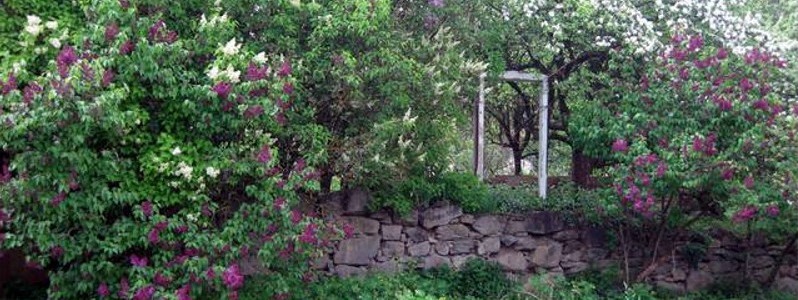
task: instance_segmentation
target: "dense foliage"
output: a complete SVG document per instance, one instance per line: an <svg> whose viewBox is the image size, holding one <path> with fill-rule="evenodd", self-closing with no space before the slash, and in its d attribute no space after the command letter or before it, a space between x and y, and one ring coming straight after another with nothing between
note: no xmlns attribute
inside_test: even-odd
<svg viewBox="0 0 798 300"><path fill-rule="evenodd" d="M244 259L255 255L265 271L278 274L272 294L287 293L287 281L300 279L305 273L307 256L324 247L325 239L336 232L292 209L300 191L319 176L308 164L319 161L323 148L300 148L304 156L288 162L283 156L285 149L274 140L288 134L300 139L324 143L325 135L311 126L300 132L290 125L304 109L294 91L290 53L265 53L238 43L234 24L211 5L191 7L210 15L212 22L170 23L157 4L97 0L89 7L92 14L88 28L65 41L43 72L3 70L0 118L4 121L0 145L12 160L3 164L0 188L3 248L21 247L30 257L30 263L50 270L49 298L131 297L142 299L169 297L184 298L218 290L234 298L244 279Z"/></svg>

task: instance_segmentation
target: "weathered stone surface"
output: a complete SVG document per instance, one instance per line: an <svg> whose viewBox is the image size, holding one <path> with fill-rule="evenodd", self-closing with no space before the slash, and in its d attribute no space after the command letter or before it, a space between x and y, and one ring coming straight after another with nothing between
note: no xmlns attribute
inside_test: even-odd
<svg viewBox="0 0 798 300"><path fill-rule="evenodd" d="M593 261L600 260L606 257L608 253L608 250L599 248L592 248L587 250L587 256L588 260Z"/></svg>
<svg viewBox="0 0 798 300"><path fill-rule="evenodd" d="M412 226L410 227L418 226L419 222L419 213L418 211L414 211L409 214L404 216L400 215L395 215L394 218L394 223L400 224L404 226Z"/></svg>
<svg viewBox="0 0 798 300"><path fill-rule="evenodd" d="M539 246L540 245L546 243L542 238L530 237L520 237L522 238L518 238L517 242L513 245L513 248L517 250L532 250Z"/></svg>
<svg viewBox="0 0 798 300"><path fill-rule="evenodd" d="M502 236L501 237L501 241L502 245L507 246L507 247L512 246L518 241L518 237L516 237L512 235L504 235Z"/></svg>
<svg viewBox="0 0 798 300"><path fill-rule="evenodd" d="M675 281L682 281L686 279L686 272L680 268L676 268L671 271L671 278Z"/></svg>
<svg viewBox="0 0 798 300"><path fill-rule="evenodd" d="M684 294L685 292L685 285L680 283L676 283L664 281L655 281L655 286L664 290L666 290L676 294Z"/></svg>
<svg viewBox="0 0 798 300"><path fill-rule="evenodd" d="M345 265L337 265L335 271L337 276L342 277L360 276L366 274L366 270L363 268L356 267Z"/></svg>
<svg viewBox="0 0 798 300"><path fill-rule="evenodd" d="M566 230L559 232L555 233L552 237L554 239L562 242L566 241L575 240L579 239L580 234L578 231L574 230Z"/></svg>
<svg viewBox="0 0 798 300"><path fill-rule="evenodd" d="M558 266L562 258L562 245L557 242L552 241L545 244L536 247L532 255L531 261L534 265L539 266L546 268L550 268Z"/></svg>
<svg viewBox="0 0 798 300"><path fill-rule="evenodd" d="M425 258L423 267L424 269L428 269L437 267L445 265L448 266L452 266L450 259L447 257L442 256L434 254Z"/></svg>
<svg viewBox="0 0 798 300"><path fill-rule="evenodd" d="M473 224L475 220L475 218L473 215L469 214L465 214L460 217L459 222L465 224Z"/></svg>
<svg viewBox="0 0 798 300"><path fill-rule="evenodd" d="M560 216L554 213L546 212L538 212L528 215L524 220L518 221L509 221L505 229L505 233L515 233L526 232L537 235L545 235L561 231L564 227L564 224Z"/></svg>
<svg viewBox="0 0 798 300"><path fill-rule="evenodd" d="M453 224L451 225L440 226L436 230L436 235L437 239L445 241L451 240L462 239L470 237L472 234L468 227L464 225L460 224Z"/></svg>
<svg viewBox="0 0 798 300"><path fill-rule="evenodd" d="M369 215L369 218L376 220L382 224L391 223L392 219L392 215L387 212L383 211L378 211L380 212L376 212Z"/></svg>
<svg viewBox="0 0 798 300"><path fill-rule="evenodd" d="M573 274L581 272L588 269L589 265L587 263L583 262L573 262L569 263L561 263L562 266L565 274Z"/></svg>
<svg viewBox="0 0 798 300"><path fill-rule="evenodd" d="M577 262L586 261L587 255L585 251L578 251L565 255L562 259L563 262Z"/></svg>
<svg viewBox="0 0 798 300"><path fill-rule="evenodd" d="M771 256L757 256L752 258L751 257L750 264L751 268L754 269L760 269L772 267L775 261Z"/></svg>
<svg viewBox="0 0 798 300"><path fill-rule="evenodd" d="M425 256L429 254L430 250L430 243L426 241L420 243L411 245L407 247L407 251L410 256L415 257Z"/></svg>
<svg viewBox="0 0 798 300"><path fill-rule="evenodd" d="M393 241L397 241L401 239L402 230L402 226L398 225L383 225L381 229L382 231L382 239L385 240Z"/></svg>
<svg viewBox="0 0 798 300"><path fill-rule="evenodd" d="M404 231L410 241L416 243L427 241L429 238L429 232L421 228L415 227L408 227L403 230Z"/></svg>
<svg viewBox="0 0 798 300"><path fill-rule="evenodd" d="M380 228L380 223L377 221L369 218L363 217L341 217L341 222L351 224L354 228L356 233L365 234L370 235L378 233Z"/></svg>
<svg viewBox="0 0 798 300"><path fill-rule="evenodd" d="M353 189L348 192L346 199L343 204L343 209L345 214L351 215L362 214L367 212L367 204L371 201L372 197L370 193L366 189Z"/></svg>
<svg viewBox="0 0 798 300"><path fill-rule="evenodd" d="M496 260L505 270L514 271L524 271L528 268L528 263L526 257L521 252L513 250L507 249L502 249L496 258Z"/></svg>
<svg viewBox="0 0 798 300"><path fill-rule="evenodd" d="M332 266L332 262L329 256L325 255L314 260L311 264L311 268L318 270L325 270Z"/></svg>
<svg viewBox="0 0 798 300"><path fill-rule="evenodd" d="M605 231L599 228L589 227L584 231L582 235L582 239L586 246L590 248L605 248L607 241L607 235Z"/></svg>
<svg viewBox="0 0 798 300"><path fill-rule="evenodd" d="M781 291L787 292L798 295L798 280L791 278L787 277L783 277L776 280L775 280L774 284L775 288Z"/></svg>
<svg viewBox="0 0 798 300"><path fill-rule="evenodd" d="M448 224L454 219L460 217L463 213L460 207L449 205L445 205L447 206L432 208L428 209L421 214L421 224L424 228L429 229L439 226Z"/></svg>
<svg viewBox="0 0 798 300"><path fill-rule="evenodd" d="M482 255L487 255L499 252L501 246L501 242L499 237L487 237L482 240L479 244L477 250L477 254Z"/></svg>
<svg viewBox="0 0 798 300"><path fill-rule="evenodd" d="M728 273L736 271L738 267L738 263L730 261L711 261L709 264L709 268L711 272L711 273L716 274Z"/></svg>
<svg viewBox="0 0 798 300"><path fill-rule="evenodd" d="M451 247L450 250L450 254L456 255L459 254L471 254L476 244L476 241L472 240L459 240L453 242Z"/></svg>
<svg viewBox="0 0 798 300"><path fill-rule="evenodd" d="M405 248L404 243L396 241L386 241L388 242L383 242L382 253L385 256L390 258L393 257L402 257L405 253Z"/></svg>
<svg viewBox="0 0 798 300"><path fill-rule="evenodd" d="M686 290L691 292L703 289L709 286L714 282L713 278L711 274L707 272L698 270L691 270L685 281L686 285Z"/></svg>
<svg viewBox="0 0 798 300"><path fill-rule="evenodd" d="M474 222L472 226L474 230L484 235L495 235L500 233L504 225L502 221L499 217L495 216L487 215L489 216L483 216L477 219Z"/></svg>
<svg viewBox="0 0 798 300"><path fill-rule="evenodd" d="M387 273L389 274L396 273L402 270L402 268L398 261L394 260L388 260L388 261L372 264L371 268L376 270L380 272Z"/></svg>
<svg viewBox="0 0 798 300"><path fill-rule="evenodd" d="M450 249L450 243L448 242L439 242L435 244L434 248L436 253L440 255L449 255Z"/></svg>
<svg viewBox="0 0 798 300"><path fill-rule="evenodd" d="M451 258L453 267L458 269L467 263L469 260L477 258L473 255L462 255L460 256L456 256Z"/></svg>
<svg viewBox="0 0 798 300"><path fill-rule="evenodd" d="M370 260L376 256L380 245L380 236L367 236L369 237L356 238L344 240L340 242L339 247L334 256L334 263L339 264L362 266L368 265Z"/></svg>

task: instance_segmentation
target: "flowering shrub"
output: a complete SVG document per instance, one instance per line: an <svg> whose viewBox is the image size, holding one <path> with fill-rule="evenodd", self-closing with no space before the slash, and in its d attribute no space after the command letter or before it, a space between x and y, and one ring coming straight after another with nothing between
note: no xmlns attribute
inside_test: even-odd
<svg viewBox="0 0 798 300"><path fill-rule="evenodd" d="M93 18L86 29L63 43L45 71L20 79L14 70L1 70L0 119L0 148L12 158L0 165L0 248L21 248L30 255L30 263L51 271L49 295L53 299L109 297L144 299L161 298L189 299L208 292L223 293L233 300L244 281L245 259L256 255L265 271L274 274L275 288L269 293L286 295L288 281L306 275L308 257L320 249L335 232L314 219L291 210L301 189L313 186L317 175L308 164L320 157L321 148L302 148L304 156L290 159L283 155L289 145L275 142L287 136L323 144L325 136L317 131L293 132L292 119L304 110L295 92L290 55L253 51L235 37L235 25L215 6L194 6L191 11L209 14L211 22L205 17L173 27L161 6L121 1L96 1L90 8Z"/></svg>
<svg viewBox="0 0 798 300"><path fill-rule="evenodd" d="M737 224L761 219L761 228L776 232L794 227L796 185L794 180L798 166L789 153L794 153L797 105L773 90L782 67L788 64L781 58L760 48L752 48L741 56L724 48L707 45L701 35L676 35L635 87L623 86L626 92L618 94L617 103L611 107L616 117L606 128L617 135L610 148L613 156L620 164L612 167L613 188L621 205L608 205L644 219L674 217L682 222L669 224L690 224L690 219L723 216Z"/></svg>

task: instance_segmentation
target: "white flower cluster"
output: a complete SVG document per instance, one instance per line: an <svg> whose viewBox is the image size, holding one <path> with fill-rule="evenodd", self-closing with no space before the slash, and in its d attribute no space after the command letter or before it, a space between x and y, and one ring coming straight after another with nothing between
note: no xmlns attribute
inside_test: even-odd
<svg viewBox="0 0 798 300"><path fill-rule="evenodd" d="M175 170L173 174L177 176L181 176L188 180L191 180L193 176L192 174L193 172L193 168L184 162L180 161L177 166L177 170Z"/></svg>
<svg viewBox="0 0 798 300"><path fill-rule="evenodd" d="M736 12L731 0L674 0L664 4L662 0L645 1L627 0L579 0L562 4L555 4L545 0L509 0L501 10L501 18L521 25L528 24L549 34L553 39L544 42L542 47L557 54L564 38L571 40L592 32L594 36L586 36L596 47L603 48L616 43L620 43L635 50L638 54L655 52L661 50L663 35L694 28L708 28L707 37L716 39L738 54L745 53L753 46L763 45L770 53L785 54L798 48L798 42L779 40L766 30L760 22L761 16L754 14L742 16ZM569 22L579 22L585 24L580 26L564 25ZM574 28L575 32L563 32L563 27ZM519 19L515 14L525 17Z"/></svg>
<svg viewBox="0 0 798 300"><path fill-rule="evenodd" d="M232 66L228 66L225 70L220 70L217 66L214 66L207 72L207 76L214 81L220 78L225 78L232 83L238 83L240 80L240 76L241 72L236 70Z"/></svg>
<svg viewBox="0 0 798 300"><path fill-rule="evenodd" d="M220 45L220 50L224 55L228 56L232 56L237 55L241 47L241 44L237 43L235 39L236 38L233 38L224 45Z"/></svg>
<svg viewBox="0 0 798 300"><path fill-rule="evenodd" d="M200 22L200 27L212 27L221 24L226 23L229 19L226 13L220 16L216 15L211 16L210 20L208 20L204 14L201 15Z"/></svg>

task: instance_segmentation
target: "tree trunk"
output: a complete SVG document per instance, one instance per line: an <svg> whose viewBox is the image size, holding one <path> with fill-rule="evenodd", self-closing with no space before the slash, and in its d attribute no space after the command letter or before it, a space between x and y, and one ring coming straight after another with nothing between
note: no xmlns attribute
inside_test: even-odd
<svg viewBox="0 0 798 300"><path fill-rule="evenodd" d="M572 149L572 168L571 179L577 186L585 188L591 188L596 186L595 179L591 175L594 169L595 169L599 166L600 160L586 156L581 149Z"/></svg>
<svg viewBox="0 0 798 300"><path fill-rule="evenodd" d="M320 168L320 172L321 172L319 181L320 185L320 192L322 195L330 193L331 189L332 180L334 175L332 168L332 164L329 162Z"/></svg>
<svg viewBox="0 0 798 300"><path fill-rule="evenodd" d="M514 172L514 175L521 175L522 173L523 150L519 150L513 149Z"/></svg>

